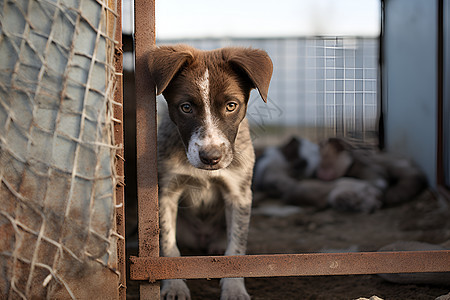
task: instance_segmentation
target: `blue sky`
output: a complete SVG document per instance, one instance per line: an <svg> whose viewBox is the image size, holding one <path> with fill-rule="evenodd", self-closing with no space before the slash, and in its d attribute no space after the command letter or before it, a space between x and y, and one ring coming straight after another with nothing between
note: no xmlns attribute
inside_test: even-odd
<svg viewBox="0 0 450 300"><path fill-rule="evenodd" d="M378 36L380 26L380 0L228 0L224 1L210 0L156 0L156 33L158 39L209 37L264 37L283 36L338 35ZM132 4L129 0L123 0L123 16L124 32L131 31Z"/></svg>

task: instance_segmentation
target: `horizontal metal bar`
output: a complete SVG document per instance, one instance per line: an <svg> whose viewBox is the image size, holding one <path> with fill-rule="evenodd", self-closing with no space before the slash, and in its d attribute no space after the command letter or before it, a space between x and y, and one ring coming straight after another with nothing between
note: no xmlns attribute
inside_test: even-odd
<svg viewBox="0 0 450 300"><path fill-rule="evenodd" d="M343 253L325 253L303 254L269 255L221 256L164 257L131 257L130 276L132 280L147 280L151 282L164 279L187 279L210 278L245 277L302 276L364 274L395 273L434 272L450 272L450 249L441 251L373 252Z"/></svg>

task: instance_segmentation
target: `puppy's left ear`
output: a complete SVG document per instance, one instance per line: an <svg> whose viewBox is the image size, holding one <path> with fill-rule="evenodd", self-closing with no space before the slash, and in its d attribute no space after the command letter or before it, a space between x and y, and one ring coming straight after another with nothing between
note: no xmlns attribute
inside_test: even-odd
<svg viewBox="0 0 450 300"><path fill-rule="evenodd" d="M254 86L258 91L264 102L267 102L267 98L269 86L273 70L273 65L271 59L265 51L257 49L247 48L224 48L224 54L228 62L237 66L244 71L252 82Z"/></svg>

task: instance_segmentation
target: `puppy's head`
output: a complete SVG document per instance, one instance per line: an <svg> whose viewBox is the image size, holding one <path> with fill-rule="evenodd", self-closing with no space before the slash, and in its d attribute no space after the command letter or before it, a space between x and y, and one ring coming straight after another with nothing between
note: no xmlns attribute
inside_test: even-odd
<svg viewBox="0 0 450 300"><path fill-rule="evenodd" d="M250 92L253 88L257 88L263 100L267 101L267 95L272 72L272 63L267 53L261 50L242 48L226 48L210 51L201 51L185 45L155 47L151 51L149 59L149 67L152 77L155 82L158 95L162 93L168 104L170 118L176 125L185 146L188 160L196 168L211 170L215 170L227 167L233 161L234 145L240 124L245 116Z"/></svg>
<svg viewBox="0 0 450 300"><path fill-rule="evenodd" d="M320 160L319 145L313 143L307 139L301 138L292 137L288 143L284 145L279 148L285 159L288 163L289 167L288 171L290 176L297 179L302 179L312 177L318 166Z"/></svg>
<svg viewBox="0 0 450 300"><path fill-rule="evenodd" d="M352 146L344 140L340 138L330 138L320 144L320 163L317 172L317 176L319 179L328 181L337 179L344 176L347 172L353 163L353 158L350 152L352 148Z"/></svg>

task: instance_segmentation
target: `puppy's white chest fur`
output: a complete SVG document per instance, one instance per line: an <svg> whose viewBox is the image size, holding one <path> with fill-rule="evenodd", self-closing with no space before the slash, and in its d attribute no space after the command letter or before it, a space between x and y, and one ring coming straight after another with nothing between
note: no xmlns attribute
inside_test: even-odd
<svg viewBox="0 0 450 300"><path fill-rule="evenodd" d="M236 172L225 169L210 171L198 169L186 164L182 166L178 165L176 169L177 172L169 175L171 182L175 183L180 192L180 206L193 208L194 212L197 209L206 209L223 205L223 194L233 193L234 192L238 193L238 191L234 191L233 187L226 184L226 183L232 175L235 179L240 177L234 173Z"/></svg>
<svg viewBox="0 0 450 300"><path fill-rule="evenodd" d="M218 183L219 181L214 180L215 177L207 176L200 176L196 177L191 177L191 182L183 186L181 197L180 206L185 207L189 207L195 210L199 208L209 209L210 208L216 206L218 202L222 200L222 196L221 187Z"/></svg>

